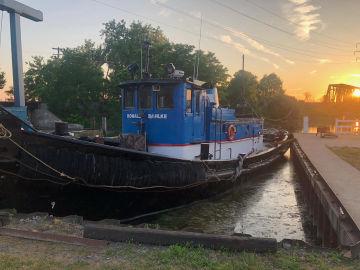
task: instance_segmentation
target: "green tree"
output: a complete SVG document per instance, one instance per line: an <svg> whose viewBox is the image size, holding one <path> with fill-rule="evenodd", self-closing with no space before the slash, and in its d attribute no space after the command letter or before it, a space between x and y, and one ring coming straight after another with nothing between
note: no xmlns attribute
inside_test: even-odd
<svg viewBox="0 0 360 270"><path fill-rule="evenodd" d="M264 75L262 79L260 80L258 89L259 91L259 96L262 97L266 98L278 95L283 95L285 92L283 88L283 83L279 76L274 73L272 73L268 75Z"/></svg>
<svg viewBox="0 0 360 270"><path fill-rule="evenodd" d="M197 54L194 46L185 44L171 43L163 33L160 28L155 28L150 25L139 22L133 22L128 28L124 20L117 22L113 20L105 24L104 29L100 32L104 40L104 54L111 71L109 77L113 90L120 82L131 78L126 68L131 64L136 63L140 66L141 62L141 52L144 40L151 42L150 71L154 78L163 78L167 76L165 68L168 63L172 63L179 69L184 71L187 78L193 75L194 65ZM215 84L221 84L225 82L228 77L226 68L219 62L214 53L200 51L199 79L205 81ZM145 61L145 51L143 51L143 58Z"/></svg>
<svg viewBox="0 0 360 270"><path fill-rule="evenodd" d="M4 88L6 83L5 74L5 73L0 71L0 90Z"/></svg>
<svg viewBox="0 0 360 270"><path fill-rule="evenodd" d="M294 97L286 95L278 95L272 98L268 102L268 106L264 109L262 114L265 120L265 125L268 127L284 128L290 131L296 131L301 125L301 111L299 105L299 101Z"/></svg>
<svg viewBox="0 0 360 270"><path fill-rule="evenodd" d="M285 91L283 88L283 83L279 76L274 73L268 75L264 75L262 79L260 80L258 90L258 110L264 118L266 126L269 126L279 128L284 128L293 131L298 127L300 119L300 112L297 100L293 97L285 95Z"/></svg>
<svg viewBox="0 0 360 270"><path fill-rule="evenodd" d="M200 80L208 82L214 85L218 85L221 86L225 84L226 86L226 82L229 76L227 73L228 72L227 68L222 65L220 61L216 58L215 54L211 52L204 53L203 51L200 51L199 60L199 78Z"/></svg>
<svg viewBox="0 0 360 270"><path fill-rule="evenodd" d="M234 74L234 77L230 80L229 85L226 92L227 103L233 108L235 108L238 114L243 114L256 113L257 109L257 94L258 84L257 77L250 72L241 70Z"/></svg>
<svg viewBox="0 0 360 270"><path fill-rule="evenodd" d="M62 58L56 59L50 59L46 61L40 57L34 57L29 64L29 68L25 75L25 84L27 99L44 102L49 105L49 109L61 118L65 120L71 120L76 119L82 124L89 126L92 119L101 117L106 109L105 104L108 98L107 85L103 75L101 56L102 58L101 48L96 47L92 42L86 41L83 45L73 49L64 49Z"/></svg>
<svg viewBox="0 0 360 270"><path fill-rule="evenodd" d="M128 28L124 20L119 22L113 20L104 24L104 28L101 32L102 37L104 38L104 58L105 58L110 70L109 75L111 89L113 94L116 95L117 86L120 82L131 78L127 68L130 64L137 63L140 67L141 58L141 54L143 43L146 40L152 44L151 49L152 57L150 63L150 69L156 77L159 70L159 55L167 53L169 50L169 42L163 33L159 28L155 28L150 25L144 25L140 22L133 22Z"/></svg>
<svg viewBox="0 0 360 270"><path fill-rule="evenodd" d="M120 126L120 120L119 83L132 78L126 68L131 64L137 63L140 67L142 51L145 61L145 52L141 50L145 40L151 43L150 71L154 78L163 78L167 76L165 66L169 63L174 63L177 69L185 70L186 76L192 76L196 54L194 46L183 44L171 43L160 29L140 22L134 22L127 26L124 20L117 22L113 20L104 24L104 28L101 32L104 41L102 46L95 46L91 41L86 41L83 45L73 49L69 48L63 51L63 56L58 59L45 59L41 57L34 57L28 64L29 68L25 75L26 99L30 101L39 101L48 103L49 109L63 119L71 121L75 120L89 127L91 119L103 116L109 116L109 123L116 127ZM218 60L213 53L200 51L199 79L208 81L214 84L225 85L228 76L227 70ZM103 67L107 67L104 76Z"/></svg>
<svg viewBox="0 0 360 270"><path fill-rule="evenodd" d="M260 81L258 87L258 107L260 111L264 114L266 114L269 110L273 110L275 108L271 107L275 101L285 94L285 90L283 88L283 83L280 78L279 76L274 73L273 73L269 75L264 75Z"/></svg>

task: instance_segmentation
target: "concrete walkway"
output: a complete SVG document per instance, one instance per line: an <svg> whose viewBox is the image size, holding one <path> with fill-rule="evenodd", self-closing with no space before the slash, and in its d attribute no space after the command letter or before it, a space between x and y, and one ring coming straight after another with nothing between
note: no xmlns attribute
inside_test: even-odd
<svg viewBox="0 0 360 270"><path fill-rule="evenodd" d="M320 136L316 137L315 134L295 134L295 137L299 143L301 148L306 154L309 159L327 183L351 217L360 230L360 171L333 153L328 147L339 146L360 147L360 136L347 135L343 135L338 138L320 138Z"/></svg>

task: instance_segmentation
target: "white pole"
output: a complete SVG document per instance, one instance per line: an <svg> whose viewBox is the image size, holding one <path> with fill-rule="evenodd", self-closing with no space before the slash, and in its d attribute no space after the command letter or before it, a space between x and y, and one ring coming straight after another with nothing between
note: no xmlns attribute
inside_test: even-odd
<svg viewBox="0 0 360 270"><path fill-rule="evenodd" d="M309 131L309 118L308 116L304 116L303 121L303 133L308 133Z"/></svg>

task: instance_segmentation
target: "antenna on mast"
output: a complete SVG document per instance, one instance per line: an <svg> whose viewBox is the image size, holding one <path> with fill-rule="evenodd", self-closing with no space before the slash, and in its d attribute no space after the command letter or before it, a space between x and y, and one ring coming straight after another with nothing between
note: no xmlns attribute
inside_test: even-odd
<svg viewBox="0 0 360 270"><path fill-rule="evenodd" d="M201 13L200 22L200 30L199 35L198 52L197 57L196 70L196 74L195 79L197 80L199 75L199 71L200 57L201 44L202 34L203 19L203 15Z"/></svg>
<svg viewBox="0 0 360 270"><path fill-rule="evenodd" d="M143 79L143 47L141 43L140 47L141 51L140 49L140 58L141 56L140 63L140 79Z"/></svg>
<svg viewBox="0 0 360 270"><path fill-rule="evenodd" d="M146 59L145 64L144 77L147 78L151 78L151 75L149 70L150 62L150 49L151 45L150 41L146 41L148 40L144 41L143 45L146 52Z"/></svg>

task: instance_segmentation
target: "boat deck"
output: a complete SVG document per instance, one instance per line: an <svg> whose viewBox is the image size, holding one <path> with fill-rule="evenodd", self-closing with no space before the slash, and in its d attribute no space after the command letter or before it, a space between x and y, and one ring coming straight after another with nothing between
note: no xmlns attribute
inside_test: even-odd
<svg viewBox="0 0 360 270"><path fill-rule="evenodd" d="M350 135L342 135L337 138L320 138L320 136L315 136L315 134L298 134L294 134L301 148L314 166L339 200L350 216L355 224L360 230L360 211L359 207L360 203L360 171L342 159L330 150L329 147L337 146L338 147L360 147L360 136Z"/></svg>

